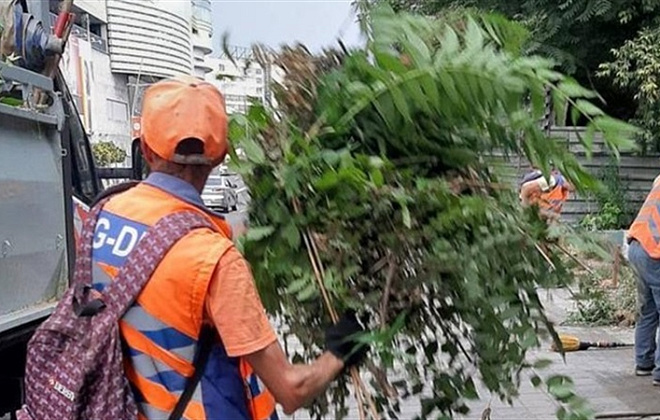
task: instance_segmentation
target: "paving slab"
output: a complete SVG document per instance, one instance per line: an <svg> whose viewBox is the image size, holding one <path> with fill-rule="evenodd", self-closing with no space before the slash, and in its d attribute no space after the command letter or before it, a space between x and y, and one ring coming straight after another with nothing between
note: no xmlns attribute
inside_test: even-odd
<svg viewBox="0 0 660 420"><path fill-rule="evenodd" d="M543 377L559 374L570 376L574 381L577 393L587 399L599 418L609 418L615 420L660 420L660 387L653 387L650 377L638 377L634 375L634 361L632 348L608 349L592 349L580 352L567 353L564 360L560 355L549 350L549 343L545 343L542 348L530 353L529 359L546 358L554 361L548 368L537 372ZM514 401L512 406L500 401L491 401L491 396L480 388L481 399L470 404L471 412L468 416L456 416L455 420L481 420L484 409L490 405L490 420L556 420L557 403L545 390L533 388L529 380L524 380L520 390L520 394ZM567 290L553 290L540 293L550 318L557 324L559 332L576 336L585 341L615 341L632 343L634 338L633 328L605 327L572 327L560 325L574 305ZM418 401L411 400L402 402L402 412L399 418L403 420L411 420L420 413ZM291 417L281 416L287 420L307 420L311 418L304 410ZM352 420L359 418L353 400L348 418ZM650 414L642 418L643 413Z"/></svg>

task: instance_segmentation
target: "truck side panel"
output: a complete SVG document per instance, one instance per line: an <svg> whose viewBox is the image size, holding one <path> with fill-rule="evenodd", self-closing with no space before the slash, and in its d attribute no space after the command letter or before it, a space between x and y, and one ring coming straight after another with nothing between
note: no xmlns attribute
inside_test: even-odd
<svg viewBox="0 0 660 420"><path fill-rule="evenodd" d="M0 104L0 311L0 332L7 330L46 315L67 287L67 252L62 164L62 147L56 119L44 122L44 114Z"/></svg>

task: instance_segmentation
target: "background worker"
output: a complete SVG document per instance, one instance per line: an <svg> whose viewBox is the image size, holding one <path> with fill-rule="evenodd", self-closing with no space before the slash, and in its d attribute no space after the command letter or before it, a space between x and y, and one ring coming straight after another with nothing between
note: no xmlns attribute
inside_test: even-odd
<svg viewBox="0 0 660 420"><path fill-rule="evenodd" d="M539 206L542 216L550 220L558 220L564 203L568 200L570 193L574 191L573 185L561 175L561 173L553 167L549 178L547 179L540 170L534 168L528 173L523 178L520 189L520 198L523 206L530 206L535 204Z"/></svg>
<svg viewBox="0 0 660 420"><path fill-rule="evenodd" d="M660 177L656 177L653 186L637 216L627 233L629 245L628 252L628 258L637 275L638 303L638 317L635 328L635 349L636 375L641 376L653 376L653 385L660 386L660 338L657 334L660 317L660 234L658 230L660 223Z"/></svg>
<svg viewBox="0 0 660 420"><path fill-rule="evenodd" d="M189 77L159 81L146 91L143 102L141 148L151 171L147 179L136 186L114 196L105 205L96 228L93 256L94 264L94 287L101 291L112 280L143 233L165 215L185 210L198 212L213 222L218 230L197 229L176 243L161 261L134 304L121 320L120 328L127 350L126 374L138 400L140 419L154 420L167 418L174 408L185 383L194 370L193 361L203 325L212 325L217 332L217 338L200 383L183 417L198 420L230 419L235 420L276 419L275 402L280 403L286 413L292 413L321 393L346 367L359 363L366 353L366 347L357 344L352 337L363 330L353 315L346 315L326 332L326 351L311 364L290 364L264 311L248 264L231 242L232 232L221 216L204 207L200 194L212 170L223 161L227 152L227 118L223 96L213 85Z"/></svg>

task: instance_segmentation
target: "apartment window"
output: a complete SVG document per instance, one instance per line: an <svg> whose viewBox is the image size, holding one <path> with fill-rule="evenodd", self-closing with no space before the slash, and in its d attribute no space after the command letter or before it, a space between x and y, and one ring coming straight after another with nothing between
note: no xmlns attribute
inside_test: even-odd
<svg viewBox="0 0 660 420"><path fill-rule="evenodd" d="M257 84L261 84L263 83L263 79L261 78L257 78L256 80Z"/></svg>
<svg viewBox="0 0 660 420"><path fill-rule="evenodd" d="M225 66L223 64L219 64L218 66L218 70L220 71L224 71L225 70Z"/></svg>
<svg viewBox="0 0 660 420"><path fill-rule="evenodd" d="M108 111L108 115L110 120L117 121L128 121L128 108L127 103L111 99L107 99Z"/></svg>
<svg viewBox="0 0 660 420"><path fill-rule="evenodd" d="M257 70L256 68L256 73L257 75L261 75L262 74L262 70L258 68Z"/></svg>
<svg viewBox="0 0 660 420"><path fill-rule="evenodd" d="M256 89L257 94L263 94L263 88L259 87L257 88Z"/></svg>

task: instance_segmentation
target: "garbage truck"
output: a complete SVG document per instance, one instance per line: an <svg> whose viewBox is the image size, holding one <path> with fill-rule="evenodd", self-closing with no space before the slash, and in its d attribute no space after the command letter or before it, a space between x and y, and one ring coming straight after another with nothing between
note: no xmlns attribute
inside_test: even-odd
<svg viewBox="0 0 660 420"><path fill-rule="evenodd" d="M95 167L91 146L71 95L56 64L51 75L47 74L49 63L62 47L60 42L41 26L39 22L49 22L49 2L41 0L0 0L0 10L5 12L0 21L0 49L13 43L19 54L3 52L4 59L0 59L0 420L20 406L26 347L27 342L36 328L52 311L69 284L75 255L76 229L80 229L87 207L102 190L101 178L103 170ZM135 177L130 169L121 174L105 173L112 177Z"/></svg>

